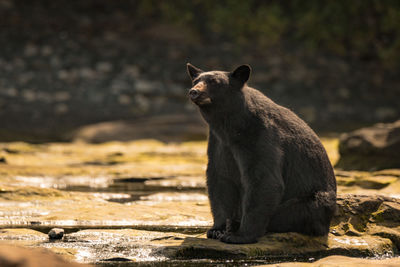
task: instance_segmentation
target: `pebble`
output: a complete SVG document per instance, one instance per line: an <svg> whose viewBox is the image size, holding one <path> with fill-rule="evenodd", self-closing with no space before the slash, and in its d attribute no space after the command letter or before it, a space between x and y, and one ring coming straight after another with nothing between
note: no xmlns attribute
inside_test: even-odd
<svg viewBox="0 0 400 267"><path fill-rule="evenodd" d="M54 228L50 230L48 234L49 238L49 239L53 240L58 239L62 239L62 238L64 234L64 229L58 228Z"/></svg>

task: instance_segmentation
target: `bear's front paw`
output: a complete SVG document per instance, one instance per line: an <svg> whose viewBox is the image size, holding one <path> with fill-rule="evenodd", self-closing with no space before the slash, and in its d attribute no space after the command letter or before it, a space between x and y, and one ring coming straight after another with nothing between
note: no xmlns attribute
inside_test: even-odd
<svg viewBox="0 0 400 267"><path fill-rule="evenodd" d="M235 234L231 233L223 233L219 238L219 240L225 243L236 244L246 244L255 243L257 242L257 238L248 236Z"/></svg>
<svg viewBox="0 0 400 267"><path fill-rule="evenodd" d="M219 239L224 233L225 232L221 229L216 229L212 228L207 231L207 238L215 239Z"/></svg>
<svg viewBox="0 0 400 267"><path fill-rule="evenodd" d="M226 222L226 233L233 233L238 231L240 227L240 222L235 221L230 219L227 219Z"/></svg>

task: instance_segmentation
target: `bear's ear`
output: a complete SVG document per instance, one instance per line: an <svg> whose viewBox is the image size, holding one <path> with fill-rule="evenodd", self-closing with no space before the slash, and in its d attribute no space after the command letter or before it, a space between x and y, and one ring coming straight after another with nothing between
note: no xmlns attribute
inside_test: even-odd
<svg viewBox="0 0 400 267"><path fill-rule="evenodd" d="M188 74L192 80L193 80L200 75L203 71L204 70L202 70L198 68L197 68L191 64L189 63L187 63L187 70Z"/></svg>
<svg viewBox="0 0 400 267"><path fill-rule="evenodd" d="M251 71L251 67L248 65L242 65L238 67L231 73L231 75L232 77L238 80L243 84L247 82L250 76Z"/></svg>

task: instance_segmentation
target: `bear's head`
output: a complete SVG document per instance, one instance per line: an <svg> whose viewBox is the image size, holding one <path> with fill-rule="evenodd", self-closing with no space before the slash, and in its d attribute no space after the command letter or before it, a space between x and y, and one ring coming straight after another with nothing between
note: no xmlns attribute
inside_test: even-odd
<svg viewBox="0 0 400 267"><path fill-rule="evenodd" d="M189 97L191 101L200 107L221 106L225 105L228 100L231 104L233 99L241 97L241 90L245 85L249 78L251 71L250 65L241 65L232 72L218 71L210 71L206 72L188 63L187 66L187 71L192 81L192 87L189 91Z"/></svg>

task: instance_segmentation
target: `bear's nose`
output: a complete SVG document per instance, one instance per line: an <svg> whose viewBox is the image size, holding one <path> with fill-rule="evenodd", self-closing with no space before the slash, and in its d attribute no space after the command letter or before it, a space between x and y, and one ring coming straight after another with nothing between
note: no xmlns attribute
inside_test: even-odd
<svg viewBox="0 0 400 267"><path fill-rule="evenodd" d="M192 89L189 91L189 95L192 100L194 100L199 97L200 93L200 91L196 89Z"/></svg>

